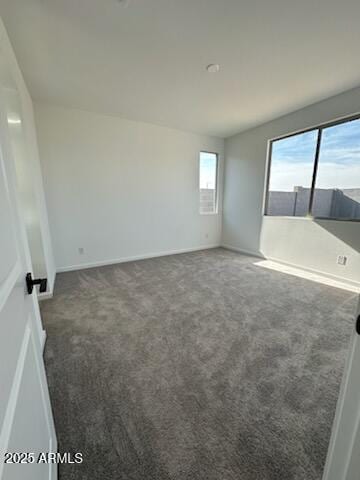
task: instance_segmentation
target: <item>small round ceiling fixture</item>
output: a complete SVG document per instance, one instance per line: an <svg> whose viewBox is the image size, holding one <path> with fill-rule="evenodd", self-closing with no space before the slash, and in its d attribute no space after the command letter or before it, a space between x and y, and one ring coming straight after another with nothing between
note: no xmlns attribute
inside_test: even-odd
<svg viewBox="0 0 360 480"><path fill-rule="evenodd" d="M8 124L21 124L21 120L18 116L12 115L14 116L10 116L7 118Z"/></svg>
<svg viewBox="0 0 360 480"><path fill-rule="evenodd" d="M208 66L207 64L206 70L210 73L218 73L220 70L220 65L218 64L209 64Z"/></svg>

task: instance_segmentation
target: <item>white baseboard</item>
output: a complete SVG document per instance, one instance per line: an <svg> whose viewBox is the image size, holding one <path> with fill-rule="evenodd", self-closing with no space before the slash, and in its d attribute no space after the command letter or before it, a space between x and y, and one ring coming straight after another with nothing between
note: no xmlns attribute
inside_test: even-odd
<svg viewBox="0 0 360 480"><path fill-rule="evenodd" d="M44 351L47 335L45 330L43 330L42 333L41 343L42 351Z"/></svg>
<svg viewBox="0 0 360 480"><path fill-rule="evenodd" d="M56 275L56 271L53 276L48 283L49 290L46 292L37 294L38 300L41 301L45 300L50 299L53 297L53 292L55 283Z"/></svg>
<svg viewBox="0 0 360 480"><path fill-rule="evenodd" d="M266 257L266 260L272 261L283 265L298 269L333 280L356 288L360 290L360 282L353 281L343 277L325 272L317 269L307 267L280 259L273 257Z"/></svg>
<svg viewBox="0 0 360 480"><path fill-rule="evenodd" d="M226 244L222 244L221 247L228 250L243 254L248 256L252 256L257 258L261 258L264 259L265 257L259 252L243 249Z"/></svg>
<svg viewBox="0 0 360 480"><path fill-rule="evenodd" d="M305 267L301 265L289 262L273 257L266 257L259 252L251 251L231 246L231 245L222 244L222 249L223 248L243 254L260 258L274 262L293 268L306 272L327 278L336 282L352 287L352 292L354 288L360 290L360 282L353 281L346 278L328 273L317 269Z"/></svg>
<svg viewBox="0 0 360 480"><path fill-rule="evenodd" d="M38 296L38 300L41 301L45 300L50 299L53 297L53 292L45 292L43 293L39 293Z"/></svg>
<svg viewBox="0 0 360 480"><path fill-rule="evenodd" d="M102 261L97 261L84 264L80 264L63 267L59 267L56 272L59 273L80 270L109 265L129 262L138 260L142 260L166 256L192 252L211 249L220 247L220 244L213 244L209 245L205 245L196 247L174 250L145 254L114 259Z"/></svg>

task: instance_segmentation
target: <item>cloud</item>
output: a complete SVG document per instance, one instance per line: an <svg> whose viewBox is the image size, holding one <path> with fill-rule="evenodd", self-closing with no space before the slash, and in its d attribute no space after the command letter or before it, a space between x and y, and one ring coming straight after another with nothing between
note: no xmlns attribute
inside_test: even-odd
<svg viewBox="0 0 360 480"><path fill-rule="evenodd" d="M360 162L350 165L346 165L339 163L335 165L331 162L321 162L318 167L317 180L316 184L317 188L360 188ZM308 188L311 186L312 176L313 172L312 167L309 163L299 163L295 164L291 162L286 162L273 166L270 177L270 190L281 191L293 191L294 186L302 186Z"/></svg>
<svg viewBox="0 0 360 480"><path fill-rule="evenodd" d="M324 129L321 144L317 181L318 188L360 188L360 119L338 125ZM270 179L270 186L271 190L293 191L294 186L310 187L312 178L318 130L315 130L277 141L273 143L272 165Z"/></svg>

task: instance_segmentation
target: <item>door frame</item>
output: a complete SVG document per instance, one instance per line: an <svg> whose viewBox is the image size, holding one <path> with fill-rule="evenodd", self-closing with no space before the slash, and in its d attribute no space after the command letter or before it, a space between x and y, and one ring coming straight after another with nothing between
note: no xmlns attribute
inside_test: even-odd
<svg viewBox="0 0 360 480"><path fill-rule="evenodd" d="M45 370L42 357L42 350L44 337L38 300L35 292L31 295L27 295L25 284L25 272L32 272L32 262L24 218L19 199L14 155L10 139L10 131L8 123L5 92L6 90L0 82L0 167L4 173L4 185L8 197L14 231L14 242L16 246L17 261L9 272L8 276L3 283L0 298L0 309L4 306L15 288L22 288L24 297L22 296L26 306L24 312L25 325L19 345L19 351L9 389L6 403L4 407L4 416L0 434L0 455L2 459L4 454L7 449L14 429L14 423L17 417L17 412L22 411L18 403L21 398L20 392L25 378L26 366L31 365L38 381L39 402L44 415L44 424L48 433L48 452L57 451L57 441L47 385ZM0 27L0 58L1 66L6 73L12 74L11 67L8 62L7 51L7 45L3 43L3 36ZM57 476L57 464L48 464L48 478L56 480ZM5 464L1 460L0 469L0 479L5 469ZM26 361L27 355L32 355L33 361L29 363ZM19 96L19 100L22 101L21 95L15 81L15 87Z"/></svg>
<svg viewBox="0 0 360 480"><path fill-rule="evenodd" d="M360 469L360 358L360 336L354 328L353 331L340 389L332 431L324 470L322 480L357 480ZM355 319L355 323L360 315L360 294Z"/></svg>
<svg viewBox="0 0 360 480"><path fill-rule="evenodd" d="M14 210L16 217L16 234L19 254L22 256L22 262L26 267L27 271L33 273L31 257L26 229L17 193L16 181L17 181L14 157L10 142L10 132L7 120L6 110L3 106L5 102L1 88L0 89L0 146L1 150L0 155L2 155L7 177L11 183L9 190L9 195L14 206ZM36 320L36 325L39 342L43 349L46 337L46 333L42 326L42 322L41 317L38 300L35 295L31 295L31 300ZM5 52L1 52L2 45L0 45L0 55Z"/></svg>

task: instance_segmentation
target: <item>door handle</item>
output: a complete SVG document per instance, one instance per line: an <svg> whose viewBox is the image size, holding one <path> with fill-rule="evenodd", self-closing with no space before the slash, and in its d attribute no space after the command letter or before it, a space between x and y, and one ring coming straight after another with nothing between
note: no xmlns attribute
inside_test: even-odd
<svg viewBox="0 0 360 480"><path fill-rule="evenodd" d="M357 334L359 334L360 336L360 314L357 318L356 323L356 330Z"/></svg>
<svg viewBox="0 0 360 480"><path fill-rule="evenodd" d="M33 280L32 275L29 271L26 276L26 282L27 290L28 294L32 294L34 285L39 285L39 292L42 293L46 292L47 286L47 279L45 278L34 279Z"/></svg>

